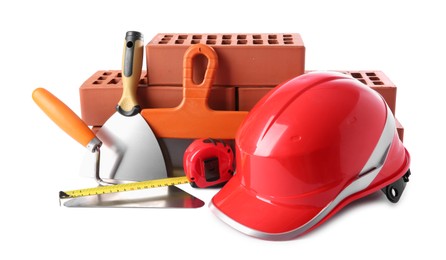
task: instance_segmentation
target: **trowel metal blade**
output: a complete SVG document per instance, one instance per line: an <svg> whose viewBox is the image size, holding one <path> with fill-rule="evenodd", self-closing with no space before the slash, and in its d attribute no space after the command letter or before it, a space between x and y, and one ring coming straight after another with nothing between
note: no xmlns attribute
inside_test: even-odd
<svg viewBox="0 0 446 260"><path fill-rule="evenodd" d="M87 207L110 208L197 208L202 207L205 203L201 200L175 186L169 186L159 188L139 190L105 194L88 196L69 199L63 202L63 205L67 207Z"/></svg>
<svg viewBox="0 0 446 260"><path fill-rule="evenodd" d="M128 117L115 113L112 117L111 116L96 134L99 139L104 143L101 148L100 169L100 177L103 179L110 179L120 181L140 181L156 179L167 178L167 171L163 155L157 139L147 123L140 114L134 116ZM96 156L89 152L84 159L81 168L81 175L94 178L95 174Z"/></svg>

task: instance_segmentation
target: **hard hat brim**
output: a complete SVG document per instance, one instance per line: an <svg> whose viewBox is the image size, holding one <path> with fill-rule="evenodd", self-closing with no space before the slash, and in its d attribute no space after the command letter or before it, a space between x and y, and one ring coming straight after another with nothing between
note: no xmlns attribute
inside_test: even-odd
<svg viewBox="0 0 446 260"><path fill-rule="evenodd" d="M212 212L224 222L239 231L248 235L259 238L269 240L288 240L306 232L307 228L298 229L313 219L317 214L323 210L323 207L310 206L306 205L288 205L278 204L265 198L261 198L241 184L236 175L213 197L209 205Z"/></svg>
<svg viewBox="0 0 446 260"><path fill-rule="evenodd" d="M409 168L410 160L410 155L404 148L395 142L393 149L390 149L390 153L401 153L396 147L403 148L403 153L401 156L401 161L397 160L385 165L381 168L377 169L377 173L393 171L388 177L372 183L367 187L353 193L347 191L349 186L357 186L358 183L353 182L337 196L337 198L324 207L318 207L314 205L286 205L263 198L246 188L236 174L212 199L209 205L212 212L225 223L237 230L250 236L267 240L290 240L306 233L317 227L328 219L345 206L353 201L368 195L396 181L403 176ZM362 177L367 178L374 175L373 171ZM397 164L399 167L394 171ZM341 196L344 192L345 196Z"/></svg>

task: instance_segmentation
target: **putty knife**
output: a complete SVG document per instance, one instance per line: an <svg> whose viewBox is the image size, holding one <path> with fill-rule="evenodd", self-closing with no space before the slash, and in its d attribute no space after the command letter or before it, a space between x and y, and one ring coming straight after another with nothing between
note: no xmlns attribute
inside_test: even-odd
<svg viewBox="0 0 446 260"><path fill-rule="evenodd" d="M139 181L155 179L167 178L167 172L164 158L160 147L156 137L144 118L140 114L141 108L138 104L137 97L137 89L141 74L143 55L143 37L141 33L133 31L126 32L122 61L122 76L123 90L121 98L116 107L116 112L108 119L97 133L97 137L103 142L103 145L109 149L102 149L100 164L100 178L104 181L114 183L119 183L123 181ZM91 178L95 171L96 160L95 156L91 154L87 154L81 168L82 173L89 174Z"/></svg>

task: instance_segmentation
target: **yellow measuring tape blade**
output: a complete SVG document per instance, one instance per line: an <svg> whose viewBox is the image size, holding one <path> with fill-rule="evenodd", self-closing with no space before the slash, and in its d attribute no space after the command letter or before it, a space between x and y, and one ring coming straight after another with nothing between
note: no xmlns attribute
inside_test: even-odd
<svg viewBox="0 0 446 260"><path fill-rule="evenodd" d="M111 193L130 191L162 187L175 185L189 183L189 181L186 176L181 177L176 177L160 179L150 180L138 182L112 185L108 186L101 186L93 188L89 188L76 190L66 191L61 191L59 194L59 198L62 199L72 198L85 196L106 194Z"/></svg>

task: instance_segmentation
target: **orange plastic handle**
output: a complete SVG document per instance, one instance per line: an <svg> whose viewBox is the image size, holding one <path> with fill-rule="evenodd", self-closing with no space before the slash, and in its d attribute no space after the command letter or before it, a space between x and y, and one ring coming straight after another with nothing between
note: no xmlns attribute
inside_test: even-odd
<svg viewBox="0 0 446 260"><path fill-rule="evenodd" d="M186 51L183 62L183 99L180 105L175 108L142 109L141 114L151 127L157 137L164 138L190 138L194 139L201 138L211 138L234 139L238 129L248 112L244 111L216 111L208 108L207 101L218 65L218 60L217 55L212 47L202 44L193 44ZM204 55L208 59L208 63L204 78L202 82L198 84L193 81L193 59L200 54Z"/></svg>
<svg viewBox="0 0 446 260"><path fill-rule="evenodd" d="M33 91L32 96L33 100L50 119L55 123L64 131L83 146L86 147L89 145L92 140L96 138L95 134L92 131L85 123L85 122L76 115L72 110L56 97L44 88L38 88Z"/></svg>
<svg viewBox="0 0 446 260"><path fill-rule="evenodd" d="M195 44L186 50L184 57L183 64L183 102L188 102L192 99L207 99L209 95L213 82L216 71L218 67L218 59L214 49L206 45L200 44ZM208 60L207 66L203 80L200 84L196 84L193 79L193 62L194 58L199 55L204 55ZM202 104L207 105L206 102L202 102Z"/></svg>

